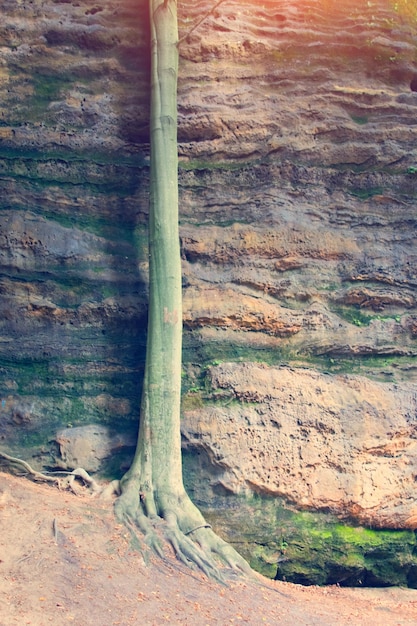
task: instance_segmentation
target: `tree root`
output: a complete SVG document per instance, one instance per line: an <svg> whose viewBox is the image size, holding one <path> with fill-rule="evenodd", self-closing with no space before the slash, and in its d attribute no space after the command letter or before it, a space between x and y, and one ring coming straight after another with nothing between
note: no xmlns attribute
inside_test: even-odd
<svg viewBox="0 0 417 626"><path fill-rule="evenodd" d="M83 468L78 468L70 472L60 471L48 473L42 473L32 468L28 462L0 451L0 458L10 466L16 466L35 481L52 483L60 489L68 489L77 495L83 492L76 485L76 479L80 479L91 494L105 500L113 499L116 494L115 507L115 515L129 531L134 549L141 553L145 563L149 560L150 554L154 554L172 567L172 562L165 556L164 547L169 544L177 560L191 570L203 572L208 578L226 586L228 581L237 577L272 590L277 591L261 581L261 576L254 572L244 558L229 544L218 536L204 519L200 511L192 502L185 491L175 498L171 493L163 498L153 493L151 503L137 487L137 481L133 479L122 481L115 480L104 486L99 485ZM56 520L54 519L53 530L56 541L59 533Z"/></svg>
<svg viewBox="0 0 417 626"><path fill-rule="evenodd" d="M0 451L0 458L7 462L7 464L13 466L17 466L23 469L24 473L28 474L35 480L47 482L52 482L56 484L60 481L58 478L52 475L48 475L35 470L25 461L16 457L14 457Z"/></svg>
<svg viewBox="0 0 417 626"><path fill-rule="evenodd" d="M141 555L147 560L151 551L166 562L165 548L168 544L178 560L189 568L202 571L207 577L222 584L227 584L227 580L238 576L255 581L257 576L246 561L233 547L218 536L204 519L201 513L185 492L176 497L171 495L163 497L154 492L151 497L153 503L149 503L149 493L146 498L140 493L135 480L130 480L122 486L122 492L115 502L115 512L118 519L129 529L134 543L141 543ZM141 542L138 535L143 536Z"/></svg>
<svg viewBox="0 0 417 626"><path fill-rule="evenodd" d="M77 495L81 492L77 487L75 482L78 477L88 488L91 493L95 495L101 493L104 489L82 468L77 468L70 472L60 471L48 473L39 472L31 467L30 464L23 460L0 451L0 459L6 461L9 466L16 466L24 470L23 473L30 476L34 481L54 483L60 489L68 489Z"/></svg>

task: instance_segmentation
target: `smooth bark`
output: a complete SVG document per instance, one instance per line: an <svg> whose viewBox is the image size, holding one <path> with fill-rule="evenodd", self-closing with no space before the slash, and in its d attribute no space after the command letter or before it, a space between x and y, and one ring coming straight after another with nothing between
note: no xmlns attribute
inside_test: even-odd
<svg viewBox="0 0 417 626"><path fill-rule="evenodd" d="M132 474L140 473L142 498L148 507L152 507L152 494L156 489L159 495L182 492L180 424L182 325L181 268L178 226L177 88L178 56L178 38L176 4L175 0L151 0L151 119L150 123L151 145L149 231L149 304L147 350L137 451L131 470Z"/></svg>
<svg viewBox="0 0 417 626"><path fill-rule="evenodd" d="M147 349L138 440L136 453L130 469L120 482L121 494L115 505L116 512L134 534L136 527L145 535L145 543L163 557L163 539L168 540L178 558L188 565L196 565L212 578L223 580L212 554L233 568L250 573L249 565L235 550L215 534L199 510L191 501L184 489L182 475L180 419L182 328L182 294L181 265L178 224L177 88L178 58L177 0L150 0L151 28L151 154L149 230L149 303Z"/></svg>

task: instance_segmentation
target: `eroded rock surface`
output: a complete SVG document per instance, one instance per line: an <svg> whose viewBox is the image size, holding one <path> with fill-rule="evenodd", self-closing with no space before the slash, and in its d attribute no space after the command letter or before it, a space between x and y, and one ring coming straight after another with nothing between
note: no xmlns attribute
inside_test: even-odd
<svg viewBox="0 0 417 626"><path fill-rule="evenodd" d="M298 505L330 509L379 526L411 525L416 491L413 471L417 335L416 255L417 93L411 88L417 75L416 28L395 12L390 1L341 3L283 0L270 3L230 0L221 3L196 30L191 30L213 3L184 1L179 4L180 45L179 128L181 233L184 279L184 435L192 449L208 451L213 476L230 491L252 490L282 495ZM147 0L106 0L102 2L38 0L28 3L5 0L0 29L0 434L5 448L50 466L50 443L63 428L99 424L131 432L136 430L145 342L147 288L148 106L148 56Z"/></svg>
<svg viewBox="0 0 417 626"><path fill-rule="evenodd" d="M56 466L71 471L78 468L82 468L89 472L97 472L108 461L110 456L118 454L124 449L128 448L131 455L135 442L132 437L129 438L120 433L111 432L109 428L98 424L89 424L89 425L63 429L58 432L56 438L58 449L55 459Z"/></svg>
<svg viewBox="0 0 417 626"><path fill-rule="evenodd" d="M186 411L182 427L183 436L187 446L195 447L208 457L217 470L211 477L213 492L221 488L230 493L241 494L249 491L281 497L304 508L318 508L377 527L414 527L416 520L415 488L417 447L417 389L413 383L388 384L350 375L331 376L310 370L252 364L228 363L211 367L209 376L213 399L218 398L211 406Z"/></svg>

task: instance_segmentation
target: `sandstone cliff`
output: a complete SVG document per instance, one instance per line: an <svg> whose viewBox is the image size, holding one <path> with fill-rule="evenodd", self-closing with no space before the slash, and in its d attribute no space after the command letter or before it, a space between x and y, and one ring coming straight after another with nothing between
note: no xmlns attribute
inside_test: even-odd
<svg viewBox="0 0 417 626"><path fill-rule="evenodd" d="M213 491L276 494L299 507L320 508L380 527L415 527L417 378L417 256L415 242L417 183L417 93L409 87L417 73L416 31L386 1L348 3L282 0L260 4L252 0L224 0L195 31L192 27L210 6L209 1L180 2L181 55L179 95L180 200L184 287L184 446L205 455L204 474ZM0 196L0 309L0 435L4 447L47 467L63 463L61 429L95 423L122 434L112 445L125 448L134 441L145 340L147 272L146 225L148 182L148 46L146 2L135 1L5 0L0 31ZM109 442L100 446L99 461L108 454ZM59 439L61 455L50 442Z"/></svg>

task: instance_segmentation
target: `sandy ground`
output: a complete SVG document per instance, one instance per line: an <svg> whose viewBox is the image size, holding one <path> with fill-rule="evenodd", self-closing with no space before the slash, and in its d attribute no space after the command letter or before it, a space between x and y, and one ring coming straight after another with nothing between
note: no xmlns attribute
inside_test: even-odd
<svg viewBox="0 0 417 626"><path fill-rule="evenodd" d="M48 485L31 483L26 479L0 473L0 626L38 626L75 624L79 626L147 625L151 626L163 624L199 626L235 624L268 625L341 625L348 624L378 626L417 624L417 591L397 588L377 589L352 589L307 587L265 580L265 584L255 585L233 580L227 588L209 581L204 576L186 569L168 554L165 562L154 558L147 565L131 544L129 535L113 516L112 507L88 496L77 496Z"/></svg>

